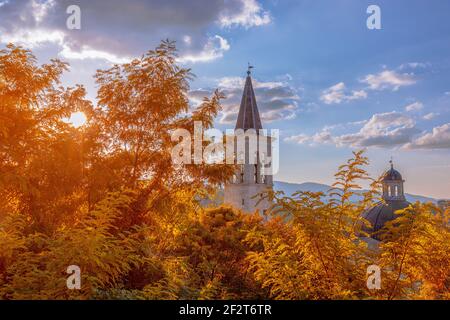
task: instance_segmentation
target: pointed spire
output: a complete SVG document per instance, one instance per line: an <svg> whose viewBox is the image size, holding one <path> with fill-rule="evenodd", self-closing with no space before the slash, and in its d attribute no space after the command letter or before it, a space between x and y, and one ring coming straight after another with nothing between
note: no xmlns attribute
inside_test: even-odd
<svg viewBox="0 0 450 320"><path fill-rule="evenodd" d="M389 162L391 166L392 171L394 168L393 162L393 158L391 155L391 158Z"/></svg>
<svg viewBox="0 0 450 320"><path fill-rule="evenodd" d="M256 101L254 90L252 85L251 70L255 67L252 67L249 62L246 81L242 98L238 117L236 125L236 129L242 129L244 130L253 129L257 130L262 129L262 125Z"/></svg>

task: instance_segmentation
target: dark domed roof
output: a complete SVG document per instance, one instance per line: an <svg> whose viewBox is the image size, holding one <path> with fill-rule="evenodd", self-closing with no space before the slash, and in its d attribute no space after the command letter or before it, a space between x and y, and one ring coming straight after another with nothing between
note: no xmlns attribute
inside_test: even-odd
<svg viewBox="0 0 450 320"><path fill-rule="evenodd" d="M362 217L369 221L371 225L370 229L364 231L371 233L377 232L384 227L387 222L393 220L398 217L395 213L396 211L401 210L409 206L410 204L409 202L400 200L392 200L385 203L380 202L373 207L365 211L362 215ZM380 238L376 235L372 238L378 239Z"/></svg>
<svg viewBox="0 0 450 320"><path fill-rule="evenodd" d="M398 171L393 168L391 168L391 169L384 173L382 181L388 181L403 180L401 175Z"/></svg>

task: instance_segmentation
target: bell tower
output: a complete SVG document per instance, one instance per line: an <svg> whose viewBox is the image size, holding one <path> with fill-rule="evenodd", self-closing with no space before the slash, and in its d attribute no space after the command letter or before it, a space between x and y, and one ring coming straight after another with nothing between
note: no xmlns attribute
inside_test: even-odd
<svg viewBox="0 0 450 320"><path fill-rule="evenodd" d="M273 188L273 179L272 175L265 175L262 169L265 165L265 159L261 159L261 155L271 158L271 139L267 137L267 150L258 150L262 147L258 142L256 150L250 151L249 142L245 139L245 160L243 164L238 164L238 168L232 180L225 184L224 191L224 203L229 204L245 212L252 212L256 210L264 211L269 207L270 203L265 199L261 199L260 194ZM253 67L249 65L239 112L234 134L237 136L243 132L247 138L248 133L252 133L260 140L259 130L263 129L257 105L251 77L251 71ZM249 160L253 151L257 154L255 157L256 161L252 164ZM235 147L235 154L239 157L238 152Z"/></svg>

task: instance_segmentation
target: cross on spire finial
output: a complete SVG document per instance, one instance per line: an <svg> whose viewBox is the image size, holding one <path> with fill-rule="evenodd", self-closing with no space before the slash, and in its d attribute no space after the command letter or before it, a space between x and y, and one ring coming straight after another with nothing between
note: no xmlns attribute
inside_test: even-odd
<svg viewBox="0 0 450 320"><path fill-rule="evenodd" d="M393 169L393 159L392 155L389 162L391 165L391 169Z"/></svg>
<svg viewBox="0 0 450 320"><path fill-rule="evenodd" d="M249 61L248 65L248 69L247 73L249 77L251 74L251 69L252 69L255 67L251 65Z"/></svg>

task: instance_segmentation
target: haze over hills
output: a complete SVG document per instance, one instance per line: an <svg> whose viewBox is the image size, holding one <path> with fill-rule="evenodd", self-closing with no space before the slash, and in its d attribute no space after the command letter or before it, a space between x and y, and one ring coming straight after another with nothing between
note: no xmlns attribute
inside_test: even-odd
<svg viewBox="0 0 450 320"><path fill-rule="evenodd" d="M301 184L282 182L278 181L274 181L274 191L282 191L289 196L293 194L294 192L299 191L321 192L325 193L332 187L328 185L310 182L302 183ZM432 198L424 196L416 195L409 194L405 193L406 200L412 203L417 202L415 201L437 203L437 199ZM359 197L356 195L350 200L354 201L358 201ZM363 192L366 190L358 190L358 192Z"/></svg>
<svg viewBox="0 0 450 320"><path fill-rule="evenodd" d="M329 185L311 182L301 183L300 184L277 181L274 181L274 191L283 191L286 196L291 196L295 192L299 191L320 192L326 193L331 187ZM424 196L416 195L409 194L405 193L406 201L413 203L417 201L424 203L429 202L436 204L439 199ZM202 200L203 205L207 206L212 204L219 205L223 202L223 189L219 189L215 199ZM356 195L351 198L351 201L356 202L361 199ZM356 191L360 193L365 191L367 191L363 189Z"/></svg>

